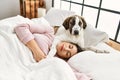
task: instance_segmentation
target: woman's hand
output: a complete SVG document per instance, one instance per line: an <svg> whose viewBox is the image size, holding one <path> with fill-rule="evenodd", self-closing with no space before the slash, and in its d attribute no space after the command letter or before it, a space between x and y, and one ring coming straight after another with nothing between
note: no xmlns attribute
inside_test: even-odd
<svg viewBox="0 0 120 80"><path fill-rule="evenodd" d="M43 59L47 57L43 54L34 52L33 53L33 57L36 61L37 62L38 62Z"/></svg>
<svg viewBox="0 0 120 80"><path fill-rule="evenodd" d="M37 62L38 62L43 59L47 57L46 56L43 52L39 47L34 39L32 40L30 40L30 41L26 43L26 46L32 51L33 55L33 57L36 61Z"/></svg>

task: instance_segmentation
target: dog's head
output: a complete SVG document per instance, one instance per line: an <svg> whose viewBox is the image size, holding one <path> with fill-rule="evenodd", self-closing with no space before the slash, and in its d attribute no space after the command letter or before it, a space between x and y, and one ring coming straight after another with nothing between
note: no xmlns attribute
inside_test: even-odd
<svg viewBox="0 0 120 80"><path fill-rule="evenodd" d="M74 15L72 16L71 16L65 19L65 22L64 20L63 25L65 29L70 31L70 34L75 35L79 35L81 30L85 29L87 25L86 22L82 16Z"/></svg>

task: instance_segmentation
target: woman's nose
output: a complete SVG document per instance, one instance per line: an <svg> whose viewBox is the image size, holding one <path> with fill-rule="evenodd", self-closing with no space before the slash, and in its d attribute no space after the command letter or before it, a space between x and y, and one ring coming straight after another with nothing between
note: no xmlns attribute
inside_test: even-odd
<svg viewBox="0 0 120 80"><path fill-rule="evenodd" d="M70 49L68 47L64 47L64 50L68 51Z"/></svg>

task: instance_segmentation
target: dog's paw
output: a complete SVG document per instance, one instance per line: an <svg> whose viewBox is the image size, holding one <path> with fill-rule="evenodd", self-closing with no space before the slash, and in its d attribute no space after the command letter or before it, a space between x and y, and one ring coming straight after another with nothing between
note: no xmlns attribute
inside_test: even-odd
<svg viewBox="0 0 120 80"><path fill-rule="evenodd" d="M104 49L104 53L111 53L109 51L105 50Z"/></svg>
<svg viewBox="0 0 120 80"><path fill-rule="evenodd" d="M99 53L111 53L109 51L105 50L97 50L94 52Z"/></svg>

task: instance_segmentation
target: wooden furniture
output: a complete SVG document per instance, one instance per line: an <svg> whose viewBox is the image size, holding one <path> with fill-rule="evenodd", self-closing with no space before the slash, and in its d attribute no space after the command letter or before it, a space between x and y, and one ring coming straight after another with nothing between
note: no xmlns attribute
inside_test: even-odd
<svg viewBox="0 0 120 80"><path fill-rule="evenodd" d="M23 16L31 19L32 18L37 18L38 16L38 8L46 8L46 4L44 0L19 0L20 4L20 14Z"/></svg>
<svg viewBox="0 0 120 80"><path fill-rule="evenodd" d="M115 49L119 51L120 51L120 44L114 41L110 40L109 45Z"/></svg>

